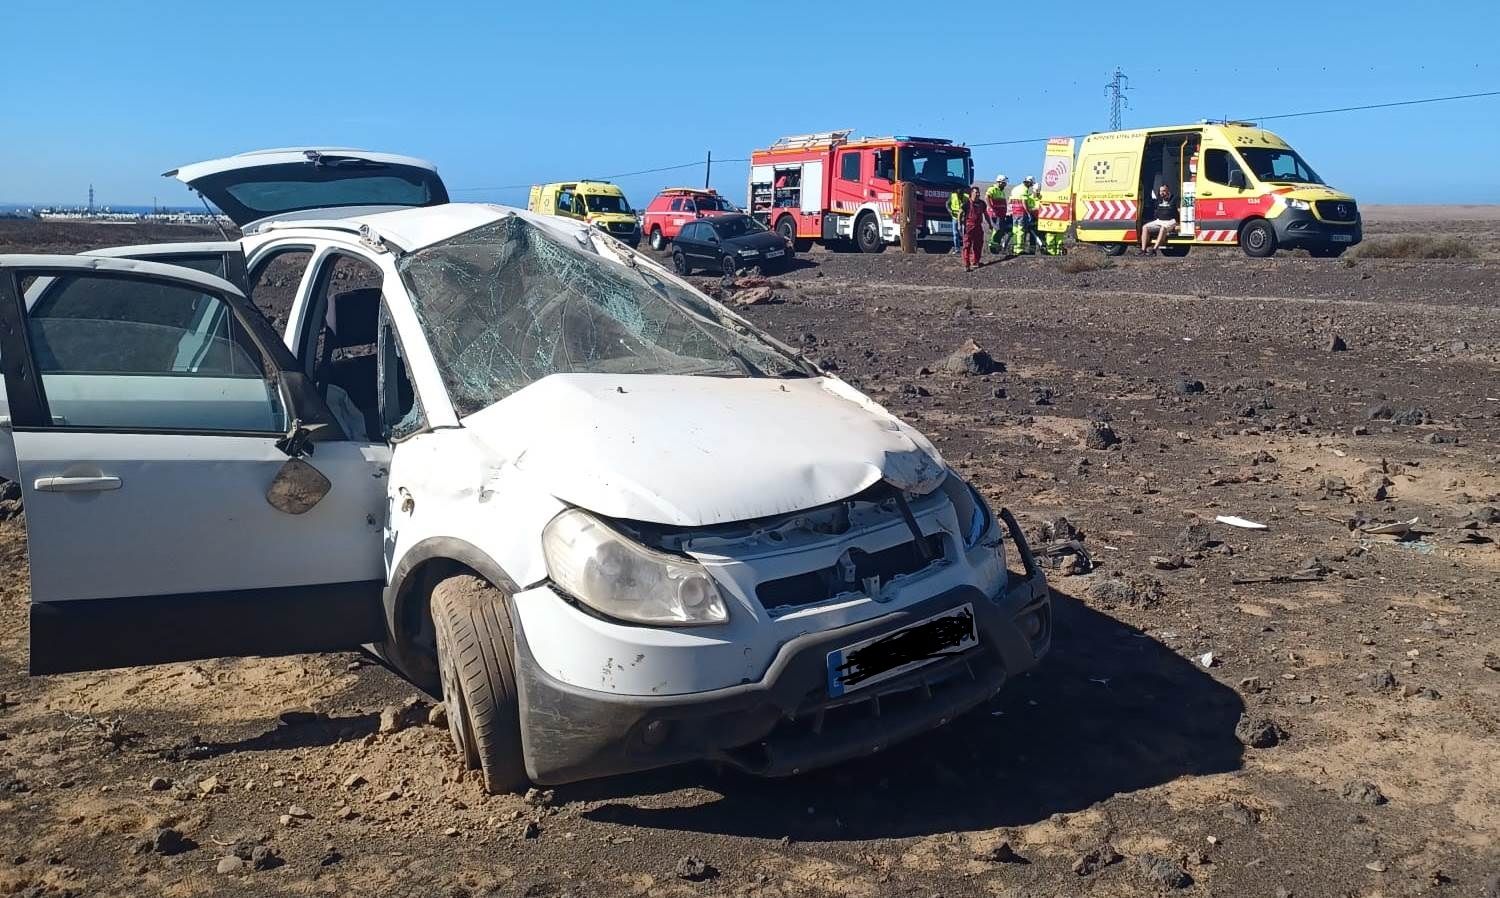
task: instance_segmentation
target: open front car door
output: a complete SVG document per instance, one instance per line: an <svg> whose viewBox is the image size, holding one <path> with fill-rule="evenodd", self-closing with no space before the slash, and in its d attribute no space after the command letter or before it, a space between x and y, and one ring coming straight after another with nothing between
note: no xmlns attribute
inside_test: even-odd
<svg viewBox="0 0 1500 898"><path fill-rule="evenodd" d="M220 656L281 654L350 648L383 639L381 542L389 455L384 447L347 440L280 340L237 287L217 276L180 266L128 259L0 255L0 351L28 529L31 579L30 669L33 674L109 668ZM49 279L49 301L27 309L26 292L40 279Z"/></svg>

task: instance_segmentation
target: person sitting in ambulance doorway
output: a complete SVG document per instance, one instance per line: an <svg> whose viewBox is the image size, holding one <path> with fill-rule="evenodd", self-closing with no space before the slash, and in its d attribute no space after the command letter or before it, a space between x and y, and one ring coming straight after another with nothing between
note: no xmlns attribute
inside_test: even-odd
<svg viewBox="0 0 1500 898"><path fill-rule="evenodd" d="M1154 218L1145 222L1140 230L1140 247L1139 251L1141 255L1154 254L1164 245L1168 237L1177 231L1177 204L1168 185L1164 183L1159 186L1154 207ZM1155 243L1148 249L1147 243L1154 237Z"/></svg>

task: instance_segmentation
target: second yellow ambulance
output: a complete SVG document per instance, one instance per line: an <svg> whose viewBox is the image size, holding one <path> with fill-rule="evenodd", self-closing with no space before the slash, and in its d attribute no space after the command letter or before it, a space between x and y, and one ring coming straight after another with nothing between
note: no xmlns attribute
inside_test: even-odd
<svg viewBox="0 0 1500 898"><path fill-rule="evenodd" d="M1071 219L1078 242L1100 244L1109 254L1119 254L1136 242L1158 186L1166 184L1178 202L1178 228L1162 252L1182 256L1194 245L1239 245L1249 257L1269 257L1279 249L1306 249L1314 256L1335 257L1362 240L1362 224L1355 198L1326 185L1294 149L1274 133L1245 122L1206 123L1091 134L1084 138L1075 163L1072 137L1049 140L1041 187L1060 193L1063 185L1072 184L1071 197L1054 204L1054 219ZM1043 209L1041 225L1046 228L1048 210Z"/></svg>

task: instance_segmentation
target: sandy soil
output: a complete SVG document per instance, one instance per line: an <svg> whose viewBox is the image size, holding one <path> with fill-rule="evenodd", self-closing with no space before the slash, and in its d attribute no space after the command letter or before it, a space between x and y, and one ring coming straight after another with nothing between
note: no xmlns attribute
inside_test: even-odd
<svg viewBox="0 0 1500 898"><path fill-rule="evenodd" d="M27 588L23 518L0 524L0 860L0 894L985 896L1120 895L1500 896L1500 513L1500 261L1247 260L1236 250L1198 251L1183 259L1122 259L1098 270L1065 275L1054 259L1005 260L966 276L953 257L809 253L784 277L775 300L743 311L925 430L951 462L1033 531L1063 515L1081 532L1093 570L1053 574L1060 623L1051 658L989 706L882 756L817 774L769 783L695 766L560 788L550 795L488 797L458 769L445 732L413 706L408 727L380 733L381 709L422 696L357 655L221 661L39 679L25 677ZM107 232L34 235L0 222L0 251L167 239ZM931 372L968 338L1006 365L983 377ZM1407 539L1367 534L1359 526L1417 518L1419 533ZM1430 220L1369 212L1373 235ZM1086 449L1085 435L1105 423L1121 441L1107 450ZM1500 243L1500 222L1463 212L1476 235ZM713 868L701 883L675 875L689 854ZM1238 515L1269 525L1255 532L1214 523L1215 515ZM257 861L216 872L236 851ZM192 846L156 835L169 826Z"/></svg>

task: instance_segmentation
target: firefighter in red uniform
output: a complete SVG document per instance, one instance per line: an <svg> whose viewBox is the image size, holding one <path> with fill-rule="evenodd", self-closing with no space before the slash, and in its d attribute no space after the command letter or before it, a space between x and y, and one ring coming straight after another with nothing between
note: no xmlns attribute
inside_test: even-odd
<svg viewBox="0 0 1500 898"><path fill-rule="evenodd" d="M972 187L964 223L965 229L963 239L962 253L966 272L980 266L984 240L984 227L988 217L985 199L978 187Z"/></svg>

